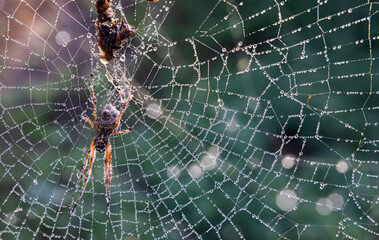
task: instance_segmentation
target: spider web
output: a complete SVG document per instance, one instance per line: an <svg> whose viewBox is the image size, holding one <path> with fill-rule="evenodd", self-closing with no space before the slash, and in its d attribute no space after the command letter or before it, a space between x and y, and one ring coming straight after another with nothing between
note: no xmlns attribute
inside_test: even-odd
<svg viewBox="0 0 379 240"><path fill-rule="evenodd" d="M96 10L91 0L0 0L0 122L0 239L306 239L377 239L379 234L378 100L378 2L368 0L335 1L267 0L263 1L211 0L176 1L162 0L155 4L142 0L113 0L113 9L118 17L137 27L137 32L105 67L99 60L96 42ZM121 129L133 128L132 132L111 138L113 175L111 186L111 215L108 220L105 194L103 154L97 154L89 182L74 214L70 215L70 206L78 197L75 186L82 163L95 133L80 115L93 119L89 75L95 75L95 91L99 108L109 102L119 109L131 85L133 98L122 118Z"/></svg>

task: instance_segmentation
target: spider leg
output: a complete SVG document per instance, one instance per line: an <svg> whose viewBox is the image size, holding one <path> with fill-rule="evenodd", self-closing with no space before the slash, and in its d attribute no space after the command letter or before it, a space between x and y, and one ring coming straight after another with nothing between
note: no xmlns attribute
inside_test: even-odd
<svg viewBox="0 0 379 240"><path fill-rule="evenodd" d="M94 130L96 130L93 123L87 118L83 116L81 116L82 119L86 121L91 125Z"/></svg>
<svg viewBox="0 0 379 240"><path fill-rule="evenodd" d="M87 165L88 156L90 156L89 166L86 174L84 178L83 185L81 192L77 200L71 210L71 214L74 213L76 207L80 200L83 195L85 188L90 176L92 168L92 166L95 156L94 139L91 144L90 149L88 150L86 158L84 163L83 164L80 176L78 180L78 184L83 174L85 169Z"/></svg>
<svg viewBox="0 0 379 240"><path fill-rule="evenodd" d="M126 129L128 130L124 130L116 132L114 135L123 134L125 134L131 131L133 129Z"/></svg>
<svg viewBox="0 0 379 240"><path fill-rule="evenodd" d="M97 113L96 106L97 102L94 92L94 78L93 74L90 75L91 79L91 91L93 107L94 123L95 127L94 129L96 130L98 126L97 123Z"/></svg>
<svg viewBox="0 0 379 240"><path fill-rule="evenodd" d="M132 98L131 89L132 89L132 85L130 83L129 89L128 98L124 103L117 118L115 123L111 130L111 132L117 127L124 112L125 111L128 104Z"/></svg>
<svg viewBox="0 0 379 240"><path fill-rule="evenodd" d="M79 176L78 179L76 186L75 192L77 192L77 188L82 177L87 166L88 157L91 155L91 158L93 153L92 152L94 148L94 141L96 140L92 140L91 144L87 152L85 159L81 168L81 171Z"/></svg>
<svg viewBox="0 0 379 240"><path fill-rule="evenodd" d="M108 218L110 218L110 183L112 176L111 156L111 146L109 141L108 143L106 149L104 161L105 168L104 169L104 173L106 189L106 196L107 204Z"/></svg>

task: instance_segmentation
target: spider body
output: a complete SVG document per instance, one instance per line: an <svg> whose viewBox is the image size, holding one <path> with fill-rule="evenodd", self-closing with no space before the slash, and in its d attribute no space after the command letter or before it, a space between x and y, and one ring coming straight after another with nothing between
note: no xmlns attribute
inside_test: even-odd
<svg viewBox="0 0 379 240"><path fill-rule="evenodd" d="M95 150L100 153L105 152L104 159L104 174L106 189L106 195L108 210L108 217L110 217L110 183L112 175L111 156L111 146L109 140L109 138L115 135L127 133L131 131L130 129L119 131L118 130L121 118L128 104L132 97L131 94L131 85L129 89L128 99L124 102L120 112L112 104L106 104L100 111L97 117L96 104L96 99L93 88L93 76L91 73L91 91L93 107L94 122L83 116L80 116L92 126L96 134L95 138L92 141L83 163L76 187L77 187L82 177L83 177L83 187L77 200L71 209L71 213L73 213L84 192L85 188L90 176L93 162L95 158ZM88 171L84 174L87 167L88 160L89 159Z"/></svg>
<svg viewBox="0 0 379 240"><path fill-rule="evenodd" d="M96 22L97 26L98 32L97 44L100 51L100 60L105 64L114 58L114 52L120 50L122 42L131 37L136 31L134 27L124 22L125 19L121 20L121 24L118 24L118 20L115 15L111 7L111 0L97 0L95 5L98 14L98 18Z"/></svg>
<svg viewBox="0 0 379 240"><path fill-rule="evenodd" d="M117 117L118 117L120 113L113 105L109 104L107 104L100 110L98 120L98 126L97 135L95 138L95 148L99 153L103 153L105 151L109 141L109 137L115 134L116 133L119 126L119 124L117 121Z"/></svg>

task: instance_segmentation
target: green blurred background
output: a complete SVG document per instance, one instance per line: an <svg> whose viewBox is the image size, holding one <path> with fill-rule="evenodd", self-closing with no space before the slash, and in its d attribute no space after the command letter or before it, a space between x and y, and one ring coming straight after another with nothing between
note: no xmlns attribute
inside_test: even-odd
<svg viewBox="0 0 379 240"><path fill-rule="evenodd" d="M160 1L156 4L145 1L112 1L117 17L139 28L137 34L126 42L114 61L105 66L98 60L95 20L97 16L94 2L82 0L69 1L49 0L0 1L0 108L0 239L310 239L377 239L379 234L378 179L378 94L377 53L378 29L377 19L378 3L368 1L199 1ZM88 75L95 74L95 91L98 101L98 110L108 102L120 108L122 95L132 85L133 99L123 117L121 129L133 128L130 134L111 138L112 150L111 218L107 219L102 154L97 154L91 177L75 214L71 216L69 205L76 200L75 185L82 162L95 133L79 116L93 118Z"/></svg>

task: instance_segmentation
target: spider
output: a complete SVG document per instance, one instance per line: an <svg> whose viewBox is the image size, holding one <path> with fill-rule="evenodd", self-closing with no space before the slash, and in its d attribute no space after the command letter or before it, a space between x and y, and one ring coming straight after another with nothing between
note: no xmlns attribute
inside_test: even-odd
<svg viewBox="0 0 379 240"><path fill-rule="evenodd" d="M96 111L96 99L93 86L94 84L93 76L91 73L91 91L93 107L94 122L83 116L81 116L82 119L89 123L96 133L96 137L92 141L88 150L80 172L76 186L76 190L87 166L88 159L90 159L88 169L84 177L82 190L77 200L72 208L71 213L74 213L75 209L83 194L87 183L91 174L92 166L95 156L96 151L102 154L105 150L104 165L104 173L106 189L106 196L108 212L108 218L110 215L110 183L112 175L111 156L111 145L109 141L110 137L120 134L124 134L130 132L132 129L118 131L121 118L128 104L132 97L131 92L131 85L129 89L128 99L124 102L120 112L112 104L106 104L100 111L98 117Z"/></svg>
<svg viewBox="0 0 379 240"><path fill-rule="evenodd" d="M97 44L100 51L100 55L99 55L101 62L105 64L114 58L114 52L120 50L122 42L134 35L137 30L132 26L128 24L124 23L125 18L122 19L121 24L118 24L118 20L115 16L115 11L114 13L111 7L111 0L97 0L95 6L97 10L98 15L98 19L96 21L98 32Z"/></svg>

